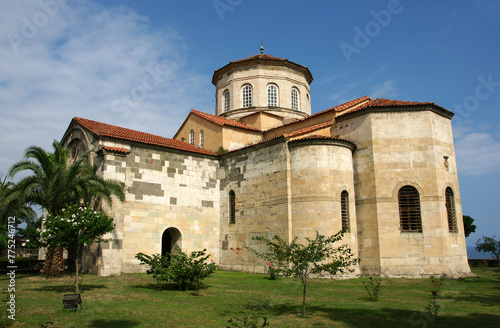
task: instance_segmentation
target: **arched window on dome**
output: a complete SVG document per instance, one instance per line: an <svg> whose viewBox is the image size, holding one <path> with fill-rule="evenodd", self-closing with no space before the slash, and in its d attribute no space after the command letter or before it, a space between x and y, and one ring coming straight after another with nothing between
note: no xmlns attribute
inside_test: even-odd
<svg viewBox="0 0 500 328"><path fill-rule="evenodd" d="M194 130L191 130L189 136L189 143L192 145L194 145Z"/></svg>
<svg viewBox="0 0 500 328"><path fill-rule="evenodd" d="M267 88L267 92L268 106L271 107L277 107L278 105L278 88L277 86L273 84L269 84Z"/></svg>
<svg viewBox="0 0 500 328"><path fill-rule="evenodd" d="M291 91L291 101L292 109L295 110L299 110L299 93L297 89L296 88L292 88Z"/></svg>
<svg viewBox="0 0 500 328"><path fill-rule="evenodd" d="M252 86L248 84L244 86L243 85L242 94L242 107L249 107L253 106L252 87Z"/></svg>
<svg viewBox="0 0 500 328"><path fill-rule="evenodd" d="M453 190L449 187L447 187L445 193L445 204L447 212L448 224L450 233L456 233L458 232L455 207L454 196Z"/></svg>
<svg viewBox="0 0 500 328"><path fill-rule="evenodd" d="M227 89L224 93L224 112L225 112L229 111L230 105L230 93Z"/></svg>
<svg viewBox="0 0 500 328"><path fill-rule="evenodd" d="M400 189L398 193L398 197L400 220L400 226L401 232L416 232L421 233L422 231L421 215L420 206L419 192L414 186L406 185Z"/></svg>
<svg viewBox="0 0 500 328"><path fill-rule="evenodd" d="M202 149L204 146L204 132L202 129L200 132L200 142L199 144Z"/></svg>

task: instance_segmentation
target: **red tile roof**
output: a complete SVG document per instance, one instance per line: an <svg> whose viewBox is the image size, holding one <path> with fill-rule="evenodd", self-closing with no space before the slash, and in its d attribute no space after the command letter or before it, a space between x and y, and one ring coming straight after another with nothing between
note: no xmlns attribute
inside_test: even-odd
<svg viewBox="0 0 500 328"><path fill-rule="evenodd" d="M378 98L373 100L367 95L362 97L361 97L325 110L316 113L301 119L294 121L288 123L268 130L269 131L300 122L305 121L317 116L333 111L339 113L337 117L345 115L354 112L369 108L380 107L401 107L424 106L432 106L445 112L453 116L453 112L449 111L444 108L439 106L432 102L419 102L395 100L386 99L382 98Z"/></svg>
<svg viewBox="0 0 500 328"><path fill-rule="evenodd" d="M230 126L249 130L262 132L261 131L261 130L249 126L243 123L231 120L229 120L223 117L210 114L199 111L193 109L191 112L192 113L209 121L218 125L223 126Z"/></svg>
<svg viewBox="0 0 500 328"><path fill-rule="evenodd" d="M311 132L324 128L331 126L331 122L326 122L308 127L283 134L284 137L289 138L297 136Z"/></svg>
<svg viewBox="0 0 500 328"><path fill-rule="evenodd" d="M366 101L371 101L371 98L367 95L364 96L333 107L320 112L314 113L316 114L310 115L313 116L320 115L326 112L333 111L337 112L341 112L354 106L360 105L362 103Z"/></svg>
<svg viewBox="0 0 500 328"><path fill-rule="evenodd" d="M111 152L115 152L119 153L128 154L130 153L130 150L125 149L116 147L103 147L98 150L105 150Z"/></svg>
<svg viewBox="0 0 500 328"><path fill-rule="evenodd" d="M292 140L289 142L304 140L323 139L331 140L335 140L352 143L353 145L353 142L349 140L341 138L328 136L316 135L312 135Z"/></svg>
<svg viewBox="0 0 500 328"><path fill-rule="evenodd" d="M278 61L283 62L290 62L288 59L276 57L268 54L258 54L245 58L237 60L231 61L228 65L230 64L244 62L256 60ZM308 68L307 67L294 63L293 64L300 66L304 68ZM221 69L216 70L217 71Z"/></svg>
<svg viewBox="0 0 500 328"><path fill-rule="evenodd" d="M402 107L425 106L432 106L444 111L452 115L454 114L450 111L449 111L444 108L439 106L432 102L417 102L409 101L393 100L381 98L376 98L378 99L371 100L360 106L344 112L338 115L340 116L348 114L354 112L369 108L382 107Z"/></svg>
<svg viewBox="0 0 500 328"><path fill-rule="evenodd" d="M222 71L226 69L226 68L235 64L256 61L261 61L280 62L285 63L300 69L305 72L309 83L311 83L313 79L312 75L309 70L308 67L295 63L284 58L280 58L267 54L257 54L252 56L238 60L232 61L226 65L214 71L212 82L215 86L216 82L215 77Z"/></svg>
<svg viewBox="0 0 500 328"><path fill-rule="evenodd" d="M81 125L96 135L136 142L170 148L208 155L216 155L215 153L178 140L171 139L151 134L125 128L95 121L76 117L72 120Z"/></svg>
<svg viewBox="0 0 500 328"><path fill-rule="evenodd" d="M269 129L268 131L281 128L281 127L290 125L295 124L299 122L305 121L312 118L332 111L339 112L355 106L358 106L364 102L372 99L367 95L350 101L322 111L303 118L295 121L293 121L283 125Z"/></svg>
<svg viewBox="0 0 500 328"><path fill-rule="evenodd" d="M355 144L351 141L349 140L336 137L325 136L319 135L312 135L292 140L289 141L292 142L298 142L308 140L319 140L317 139L325 140L329 140L338 141L349 145L353 148L351 149L354 150L357 148Z"/></svg>

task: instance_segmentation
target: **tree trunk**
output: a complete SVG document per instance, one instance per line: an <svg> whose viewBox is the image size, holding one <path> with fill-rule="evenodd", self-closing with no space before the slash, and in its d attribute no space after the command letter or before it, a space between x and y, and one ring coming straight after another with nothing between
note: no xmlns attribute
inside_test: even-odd
<svg viewBox="0 0 500 328"><path fill-rule="evenodd" d="M43 266L41 273L47 277L61 277L64 270L64 266L63 249L62 247L49 247L47 250L46 259Z"/></svg>
<svg viewBox="0 0 500 328"><path fill-rule="evenodd" d="M82 256L82 251L81 247L77 244L75 248L75 294L78 294L79 292L79 263L80 265L79 261ZM78 239L80 236L80 232L78 232Z"/></svg>
<svg viewBox="0 0 500 328"><path fill-rule="evenodd" d="M78 294L79 292L79 265L78 256L76 256L75 259L75 294Z"/></svg>

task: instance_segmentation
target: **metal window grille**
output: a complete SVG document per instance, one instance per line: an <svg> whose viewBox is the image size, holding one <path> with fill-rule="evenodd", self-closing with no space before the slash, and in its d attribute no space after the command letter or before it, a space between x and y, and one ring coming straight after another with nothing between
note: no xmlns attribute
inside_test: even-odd
<svg viewBox="0 0 500 328"><path fill-rule="evenodd" d="M229 223L231 224L235 224L235 192L231 190L229 193Z"/></svg>
<svg viewBox="0 0 500 328"><path fill-rule="evenodd" d="M401 232L422 232L421 216L419 194L417 189L411 186L405 186L400 189L398 194L399 204L400 224Z"/></svg>
<svg viewBox="0 0 500 328"><path fill-rule="evenodd" d="M456 214L454 200L454 194L451 188L447 186L445 193L445 202L447 213L448 224L449 228L449 232L455 233L458 232L457 225Z"/></svg>
<svg viewBox="0 0 500 328"><path fill-rule="evenodd" d="M202 131L204 130L200 131L200 147L203 148L204 146L204 131Z"/></svg>
<svg viewBox="0 0 500 328"><path fill-rule="evenodd" d="M347 191L342 191L341 196L341 213L342 225L342 229L348 232L350 231L349 209L349 196Z"/></svg>
<svg viewBox="0 0 500 328"><path fill-rule="evenodd" d="M292 109L297 110L299 110L299 98L297 89L293 88L291 91L291 99Z"/></svg>
<svg viewBox="0 0 500 328"><path fill-rule="evenodd" d="M243 103L243 107L251 107L252 105L252 87L249 85L245 85L243 88L242 94L243 98L242 97Z"/></svg>
<svg viewBox="0 0 500 328"><path fill-rule="evenodd" d="M277 87L274 85L269 85L267 90L268 102L268 106L274 106L274 107L278 106L278 102L277 98L278 94Z"/></svg>

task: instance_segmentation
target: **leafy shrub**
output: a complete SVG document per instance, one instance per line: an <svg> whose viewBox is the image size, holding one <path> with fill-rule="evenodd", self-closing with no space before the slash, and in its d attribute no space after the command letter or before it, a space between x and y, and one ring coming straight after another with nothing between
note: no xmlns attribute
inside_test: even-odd
<svg viewBox="0 0 500 328"><path fill-rule="evenodd" d="M150 266L150 269L146 270L148 274L153 274L153 278L155 278L158 283L169 280L168 272L167 268L169 263L169 256L162 256L159 254L155 254L150 256L143 253L137 253L135 257L140 260L142 265L146 264Z"/></svg>
<svg viewBox="0 0 500 328"><path fill-rule="evenodd" d="M363 282L365 288L368 294L369 298L373 301L378 301L379 299L379 294L381 286L381 279L378 277L369 277L369 281L367 282Z"/></svg>
<svg viewBox="0 0 500 328"><path fill-rule="evenodd" d="M162 256L157 254L151 256L141 253L136 254L136 258L143 262L140 264L147 264L151 268L146 272L154 274L153 277L159 282L163 281L171 283L179 290L198 290L203 287L203 280L216 270L216 266L214 262L206 263L210 255L206 255L206 250L191 252L189 255L181 251L179 247L175 246L175 252L166 256Z"/></svg>

